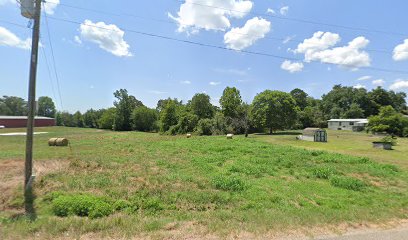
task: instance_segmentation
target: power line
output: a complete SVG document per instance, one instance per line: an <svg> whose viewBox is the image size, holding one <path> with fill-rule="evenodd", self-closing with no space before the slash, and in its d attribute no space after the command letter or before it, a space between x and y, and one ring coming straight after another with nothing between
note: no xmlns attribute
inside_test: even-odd
<svg viewBox="0 0 408 240"><path fill-rule="evenodd" d="M45 48L41 46L42 51L43 55L43 56L45 60L46 65L49 78L51 85L53 95L54 99L57 99L56 96L55 92L54 87L52 76L49 64L48 59L46 55L46 53L44 49ZM40 35L40 39L42 39L41 37Z"/></svg>
<svg viewBox="0 0 408 240"><path fill-rule="evenodd" d="M356 27L342 25L326 23L315 21L296 18L291 18L282 16L278 16L270 14L261 13L255 12L241 11L233 9L230 9L218 6L210 5L205 4L196 2L190 2L178 0L173 0L180 3L190 4L205 7L223 10L226 11L235 12L243 14L248 14L273 18L303 23L309 24L326 26L347 29L357 31L371 32L375 33L391 35L400 36L404 36L404 37L408 36L408 34L395 32L391 32L382 30L370 29L366 28Z"/></svg>
<svg viewBox="0 0 408 240"><path fill-rule="evenodd" d="M64 109L63 104L60 87L59 77L57 72L57 68L55 58L52 41L51 36L51 32L49 27L47 14L44 10L44 13L46 25L50 47L53 64L54 68L54 72L57 84L57 88L60 102L61 110L63 110Z"/></svg>
<svg viewBox="0 0 408 240"><path fill-rule="evenodd" d="M296 58L286 57L267 53L250 51L246 50L236 50L222 46L220 46L199 42L192 41L188 40L179 39L167 36L156 34L139 31L125 28L121 28L121 29L131 33L152 37L184 43L210 48L229 51L233 52L237 52L261 56L274 58L279 59L297 61L303 61L302 59ZM397 70L381 68L372 67L368 67L348 66L349 67L354 68L352 67L366 69L374 71L393 73L404 74L408 75L408 71ZM65 19L62 19L49 16L49 18L58 21L65 22L73 24L80 24L96 28L103 29L109 31L114 31L114 30L102 27Z"/></svg>
<svg viewBox="0 0 408 240"><path fill-rule="evenodd" d="M114 16L118 17L122 17L124 16L139 19L164 23L173 25L176 23L173 21L153 18L141 16L136 15L127 13L116 13L105 11L77 6L70 5L62 3L60 3L59 6L85 11L92 12L100 14ZM268 39L276 41L281 41L281 42L285 41L290 42L299 42L297 40L278 37L265 36L264 39ZM366 51L370 52L374 52L386 54L390 54L390 51L385 50L373 49L363 49ZM237 35L250 36L254 36L250 34L247 34L234 31L232 31L228 32ZM184 26L191 26L188 24L178 23L179 25ZM48 2L51 4L55 4L57 3ZM358 48L353 48L356 49Z"/></svg>

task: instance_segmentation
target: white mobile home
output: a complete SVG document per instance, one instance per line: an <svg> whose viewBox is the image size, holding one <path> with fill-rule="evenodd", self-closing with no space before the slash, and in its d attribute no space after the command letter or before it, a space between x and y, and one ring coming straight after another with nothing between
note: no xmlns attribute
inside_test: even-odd
<svg viewBox="0 0 408 240"><path fill-rule="evenodd" d="M345 130L360 131L364 130L365 126L368 124L368 120L366 119L330 119L332 120L328 120L328 128L332 130Z"/></svg>

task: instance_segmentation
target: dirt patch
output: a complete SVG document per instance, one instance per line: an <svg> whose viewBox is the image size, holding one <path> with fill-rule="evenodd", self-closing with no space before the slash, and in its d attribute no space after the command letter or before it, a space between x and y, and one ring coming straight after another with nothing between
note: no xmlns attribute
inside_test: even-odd
<svg viewBox="0 0 408 240"><path fill-rule="evenodd" d="M22 193L24 177L24 160L7 160L3 161L0 161L0 211L4 211L7 209L13 209L18 208L19 203L22 198ZM34 161L34 170L33 172L36 176L36 182L42 177L50 173L62 171L67 169L68 165L68 161L58 160L49 160L45 161Z"/></svg>

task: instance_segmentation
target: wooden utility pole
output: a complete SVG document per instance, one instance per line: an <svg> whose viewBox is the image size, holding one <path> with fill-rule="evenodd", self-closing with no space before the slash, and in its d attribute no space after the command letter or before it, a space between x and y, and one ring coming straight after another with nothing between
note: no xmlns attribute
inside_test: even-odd
<svg viewBox="0 0 408 240"><path fill-rule="evenodd" d="M27 216L35 217L34 204L34 198L32 186L34 179L32 172L33 166L33 135L34 125L36 110L36 106L35 102L36 98L36 81L37 71L38 55L40 32L41 1L42 0L31 0L35 2L35 10L33 16L34 22L32 38L32 43L30 63L29 89L28 96L28 105L27 128L26 145L25 168L24 191L25 212Z"/></svg>

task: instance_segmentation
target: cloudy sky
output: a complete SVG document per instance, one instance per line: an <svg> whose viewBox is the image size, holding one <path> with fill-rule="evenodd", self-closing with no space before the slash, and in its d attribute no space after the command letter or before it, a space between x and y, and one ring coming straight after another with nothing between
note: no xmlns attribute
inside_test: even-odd
<svg viewBox="0 0 408 240"><path fill-rule="evenodd" d="M240 89L245 100L250 102L256 94L266 89L289 91L298 86L317 98L337 84L371 89L379 85L391 90L408 92L408 31L406 27L408 2L403 0L384 1L360 0L304 0L160 0L140 1L120 0L116 1L100 0L77 1L71 0L48 0L44 7L41 30L41 45L37 92L38 96L48 95L54 98L59 109L71 111L112 106L114 89L124 88L152 108L160 98L175 97L186 101L198 92L206 92L216 104L225 86L234 86ZM30 22L20 15L20 10L15 0L0 0L0 95L16 95L26 98L31 38ZM45 17L45 12L48 16L49 35Z"/></svg>

